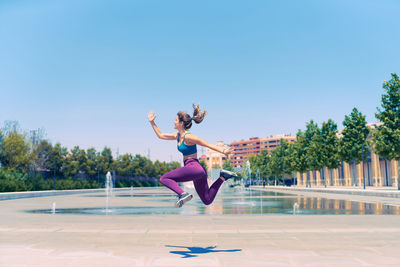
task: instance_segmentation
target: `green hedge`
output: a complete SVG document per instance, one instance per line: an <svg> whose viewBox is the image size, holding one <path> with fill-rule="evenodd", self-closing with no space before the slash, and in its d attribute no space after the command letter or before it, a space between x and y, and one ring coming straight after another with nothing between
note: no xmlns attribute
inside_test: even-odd
<svg viewBox="0 0 400 267"><path fill-rule="evenodd" d="M27 177L27 176L21 173L14 171L7 171L3 169L0 168L0 192L7 192L24 191L28 190L26 183Z"/></svg>
<svg viewBox="0 0 400 267"><path fill-rule="evenodd" d="M13 170L6 170L0 167L0 192L34 191L53 190L54 188L54 179L44 179L40 173L35 176L29 176L26 174ZM78 178L75 179L71 178L56 178L55 189L58 190L87 189L94 189L99 187L97 181L93 180L89 180ZM142 182L135 180L121 180L116 183L116 187L150 187L155 186L155 182L151 181L142 181ZM101 181L99 186L104 187L104 183L105 182ZM157 185L161 187L161 183L158 180Z"/></svg>
<svg viewBox="0 0 400 267"><path fill-rule="evenodd" d="M21 173L17 171L11 171L0 168L0 192L10 192L27 191L31 191L54 190L54 179L43 179L42 175L39 174L35 176L29 176L26 174ZM56 185L55 183L56 190L83 189L87 189L98 188L97 181L90 181L83 179L76 179L69 178L65 179L56 179Z"/></svg>

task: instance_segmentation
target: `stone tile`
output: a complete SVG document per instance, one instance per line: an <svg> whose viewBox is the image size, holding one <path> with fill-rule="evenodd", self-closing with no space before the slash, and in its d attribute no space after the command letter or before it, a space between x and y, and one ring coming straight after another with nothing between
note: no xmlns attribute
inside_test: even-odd
<svg viewBox="0 0 400 267"><path fill-rule="evenodd" d="M27 201L22 199L0 202L0 212L2 216L0 223L0 266L173 266L338 266L400 266L400 216L359 215L255 216L248 215L234 216L184 216L180 215L166 216L92 216L27 214L20 210L48 207L55 201L58 208L77 207L82 205L94 207L98 206L99 198L72 195L70 196L44 197ZM123 206L136 205L154 205L141 199L134 203L130 198L112 199L113 203ZM205 249L216 245L215 251L201 253L201 249ZM185 257L191 249L199 250L192 257ZM150 193L166 191L158 189L145 189ZM237 248L241 251L227 252ZM181 246L176 248L166 246Z"/></svg>

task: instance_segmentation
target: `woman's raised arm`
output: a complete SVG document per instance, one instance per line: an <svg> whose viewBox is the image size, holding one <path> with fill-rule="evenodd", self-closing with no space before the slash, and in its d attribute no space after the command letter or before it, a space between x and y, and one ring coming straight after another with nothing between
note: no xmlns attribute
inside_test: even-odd
<svg viewBox="0 0 400 267"><path fill-rule="evenodd" d="M148 119L152 127L156 134L160 139L167 140L176 140L177 138L177 133L162 133L160 129L157 126L154 121L156 117L156 116L154 113L154 111L150 111L148 115Z"/></svg>
<svg viewBox="0 0 400 267"><path fill-rule="evenodd" d="M192 134L188 135L186 135L186 140L189 141L187 144L190 142L192 144L197 144L202 146L207 147L213 150L226 155L227 156L228 156L233 153L233 148L230 147L225 149L218 146L213 145L198 137Z"/></svg>

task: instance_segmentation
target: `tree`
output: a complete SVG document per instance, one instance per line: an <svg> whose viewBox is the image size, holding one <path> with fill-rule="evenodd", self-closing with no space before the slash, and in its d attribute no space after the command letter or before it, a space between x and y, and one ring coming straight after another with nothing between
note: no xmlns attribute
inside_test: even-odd
<svg viewBox="0 0 400 267"><path fill-rule="evenodd" d="M205 169L205 170L208 175L208 168L206 162L204 160L200 160L199 162L201 166Z"/></svg>
<svg viewBox="0 0 400 267"><path fill-rule="evenodd" d="M80 149L79 146L76 146L72 151L76 160L78 161L79 165L78 169L80 173L81 172L87 174L89 173L89 169L87 157L86 151L84 149Z"/></svg>
<svg viewBox="0 0 400 267"><path fill-rule="evenodd" d="M286 168L286 172L290 174L291 174L291 178L294 178L294 173L296 170L296 160L295 155L296 157L296 152L295 143L288 143L287 153L286 158L286 164L287 164ZM292 182L293 186L295 183L294 179Z"/></svg>
<svg viewBox="0 0 400 267"><path fill-rule="evenodd" d="M374 141L374 147L377 154L385 159L400 161L400 80L397 74L392 73L392 79L388 81L384 81L383 86L385 92L382 96L381 101L381 108L376 109L378 111L375 115L378 120L382 122L382 124L377 126L377 131L375 131L373 135ZM400 191L400 163L399 161L398 188Z"/></svg>
<svg viewBox="0 0 400 267"><path fill-rule="evenodd" d="M133 160L133 156L130 154L123 154L125 155L121 155L115 162L114 160L115 166L115 168L118 174L124 176L128 176L132 175L132 171L133 167L132 166Z"/></svg>
<svg viewBox="0 0 400 267"><path fill-rule="evenodd" d="M8 120L4 122L4 124L3 129L2 129L4 136L8 136L10 132L15 132L22 133L21 128L18 122L19 121L14 121Z"/></svg>
<svg viewBox="0 0 400 267"><path fill-rule="evenodd" d="M5 156L5 152L3 146L3 142L4 138L2 130L0 128L0 168L3 165L2 160L4 160Z"/></svg>
<svg viewBox="0 0 400 267"><path fill-rule="evenodd" d="M31 130L29 134L29 139L32 146L33 151L41 142L45 140L44 138L46 134L44 129L42 128L40 128L36 130Z"/></svg>
<svg viewBox="0 0 400 267"><path fill-rule="evenodd" d="M101 174L105 175L108 171L112 171L112 167L113 161L112 152L110 148L106 147L104 147L104 148L98 157L98 166L100 174ZM140 154L135 156L139 156L140 158Z"/></svg>
<svg viewBox="0 0 400 267"><path fill-rule="evenodd" d="M233 171L234 169L231 163L230 159L227 159L223 162L222 169L224 169L229 171Z"/></svg>
<svg viewBox="0 0 400 267"><path fill-rule="evenodd" d="M342 161L349 163L354 161L355 164L358 164L363 161L364 155L367 155L369 151L369 145L367 139L370 132L364 115L355 108L354 108L350 115L346 115L343 124L344 128L342 132L342 137L339 142L339 154ZM364 182L364 190L365 188L365 180Z"/></svg>
<svg viewBox="0 0 400 267"><path fill-rule="evenodd" d="M268 168L268 164L270 160L270 155L269 155L267 150L263 150L262 152L261 150L261 154L257 155L257 160L260 170L260 174L262 177L266 177L269 175Z"/></svg>
<svg viewBox="0 0 400 267"><path fill-rule="evenodd" d="M332 120L328 118L328 121L322 123L320 134L320 149L322 164L322 170L324 166L330 169L335 169L340 166L339 147L339 140L337 136L338 131L337 128L337 124ZM326 187L326 177L324 174L324 184Z"/></svg>
<svg viewBox="0 0 400 267"><path fill-rule="evenodd" d="M67 177L72 177L76 175L79 172L80 166L78 159L78 154L80 149L79 146L75 146L66 157L63 167L63 172L66 178Z"/></svg>
<svg viewBox="0 0 400 267"><path fill-rule="evenodd" d="M137 177L143 177L147 176L147 175L144 168L148 159L138 154L136 154L134 158L133 156L132 163L132 167L134 170L134 176Z"/></svg>
<svg viewBox="0 0 400 267"><path fill-rule="evenodd" d="M144 160L145 158L145 164L143 168L144 168L144 173L146 177L154 177L156 176L156 172L154 166L152 162L149 158L145 157Z"/></svg>
<svg viewBox="0 0 400 267"><path fill-rule="evenodd" d="M86 172L89 177L93 179L95 176L97 172L98 158L98 153L97 153L95 148L88 148L86 152Z"/></svg>
<svg viewBox="0 0 400 267"><path fill-rule="evenodd" d="M30 144L25 141L25 135L21 134L16 131L9 131L7 135L3 140L1 158L0 160L5 167L9 169L17 169L26 172L29 168L31 161L31 157L29 153L30 148Z"/></svg>
<svg viewBox="0 0 400 267"><path fill-rule="evenodd" d="M282 139L281 138L279 147L278 147L272 151L269 163L270 167L271 174L277 177L281 177L282 179L282 183L284 183L285 178L285 174L290 174L292 173L294 169L293 164L293 158L291 154L293 153L292 148L292 147L286 139Z"/></svg>
<svg viewBox="0 0 400 267"><path fill-rule="evenodd" d="M161 162L157 160L154 163L155 168L156 172L156 177L159 178L164 174L168 172L169 171L168 168L168 164L165 162Z"/></svg>
<svg viewBox="0 0 400 267"><path fill-rule="evenodd" d="M281 139L280 142L280 147L278 148L280 151L280 155L282 159L282 169L284 173L288 174L292 173L294 169L291 155L293 153L292 150L292 145L285 139Z"/></svg>
<svg viewBox="0 0 400 267"><path fill-rule="evenodd" d="M309 163L307 159L307 141L304 134L301 130L298 130L297 134L296 135L296 141L293 145L293 155L292 153L293 166L294 170L298 172L302 175L303 175L303 173L309 170Z"/></svg>
<svg viewBox="0 0 400 267"><path fill-rule="evenodd" d="M53 148L49 141L45 140L41 140L34 148L32 154L33 162L35 170L51 170L53 165L51 161L50 162L51 153L53 152Z"/></svg>
<svg viewBox="0 0 400 267"><path fill-rule="evenodd" d="M316 123L312 120L306 125L306 129L304 133L305 140L306 159L308 162L308 171L315 171L320 170L324 167L323 160L323 156L321 152L321 143L322 145L321 136L321 130ZM311 184L309 174L307 172L307 179L310 186Z"/></svg>
<svg viewBox="0 0 400 267"><path fill-rule="evenodd" d="M54 171L56 171L56 175L59 176L63 176L62 169L66 160L66 157L68 153L68 149L64 147L62 147L60 143L56 143L53 147L52 150L52 154L51 152L48 161L53 164L52 165L50 169ZM54 168L55 166L55 170Z"/></svg>
<svg viewBox="0 0 400 267"><path fill-rule="evenodd" d="M278 147L271 152L271 155L269 163L269 167L270 175L274 177L275 179L275 183L277 182L276 178L279 176L280 176L282 169L282 164L281 152L279 148L280 147Z"/></svg>
<svg viewBox="0 0 400 267"><path fill-rule="evenodd" d="M255 175L257 171L257 168L259 168L258 159L256 155L253 154L249 155L249 156L247 160L249 161L250 165L251 174Z"/></svg>

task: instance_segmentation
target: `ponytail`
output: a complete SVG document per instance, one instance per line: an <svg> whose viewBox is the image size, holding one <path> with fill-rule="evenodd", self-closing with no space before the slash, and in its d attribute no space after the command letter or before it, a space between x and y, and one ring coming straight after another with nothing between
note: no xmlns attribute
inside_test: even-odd
<svg viewBox="0 0 400 267"><path fill-rule="evenodd" d="M186 130L191 128L192 124L192 121L195 121L196 124L198 124L202 122L204 118L207 113L207 111L202 111L200 110L200 106L198 103L197 107L194 103L193 105L194 110L193 113L193 117L192 117L188 114L186 112L182 112L182 111L177 113L180 122L181 121L182 121Z"/></svg>
<svg viewBox="0 0 400 267"><path fill-rule="evenodd" d="M200 108L200 104L197 105L197 107L194 103L193 106L194 110L192 120L193 120L198 124L202 122L204 118L207 113L208 112L204 110L201 112Z"/></svg>

